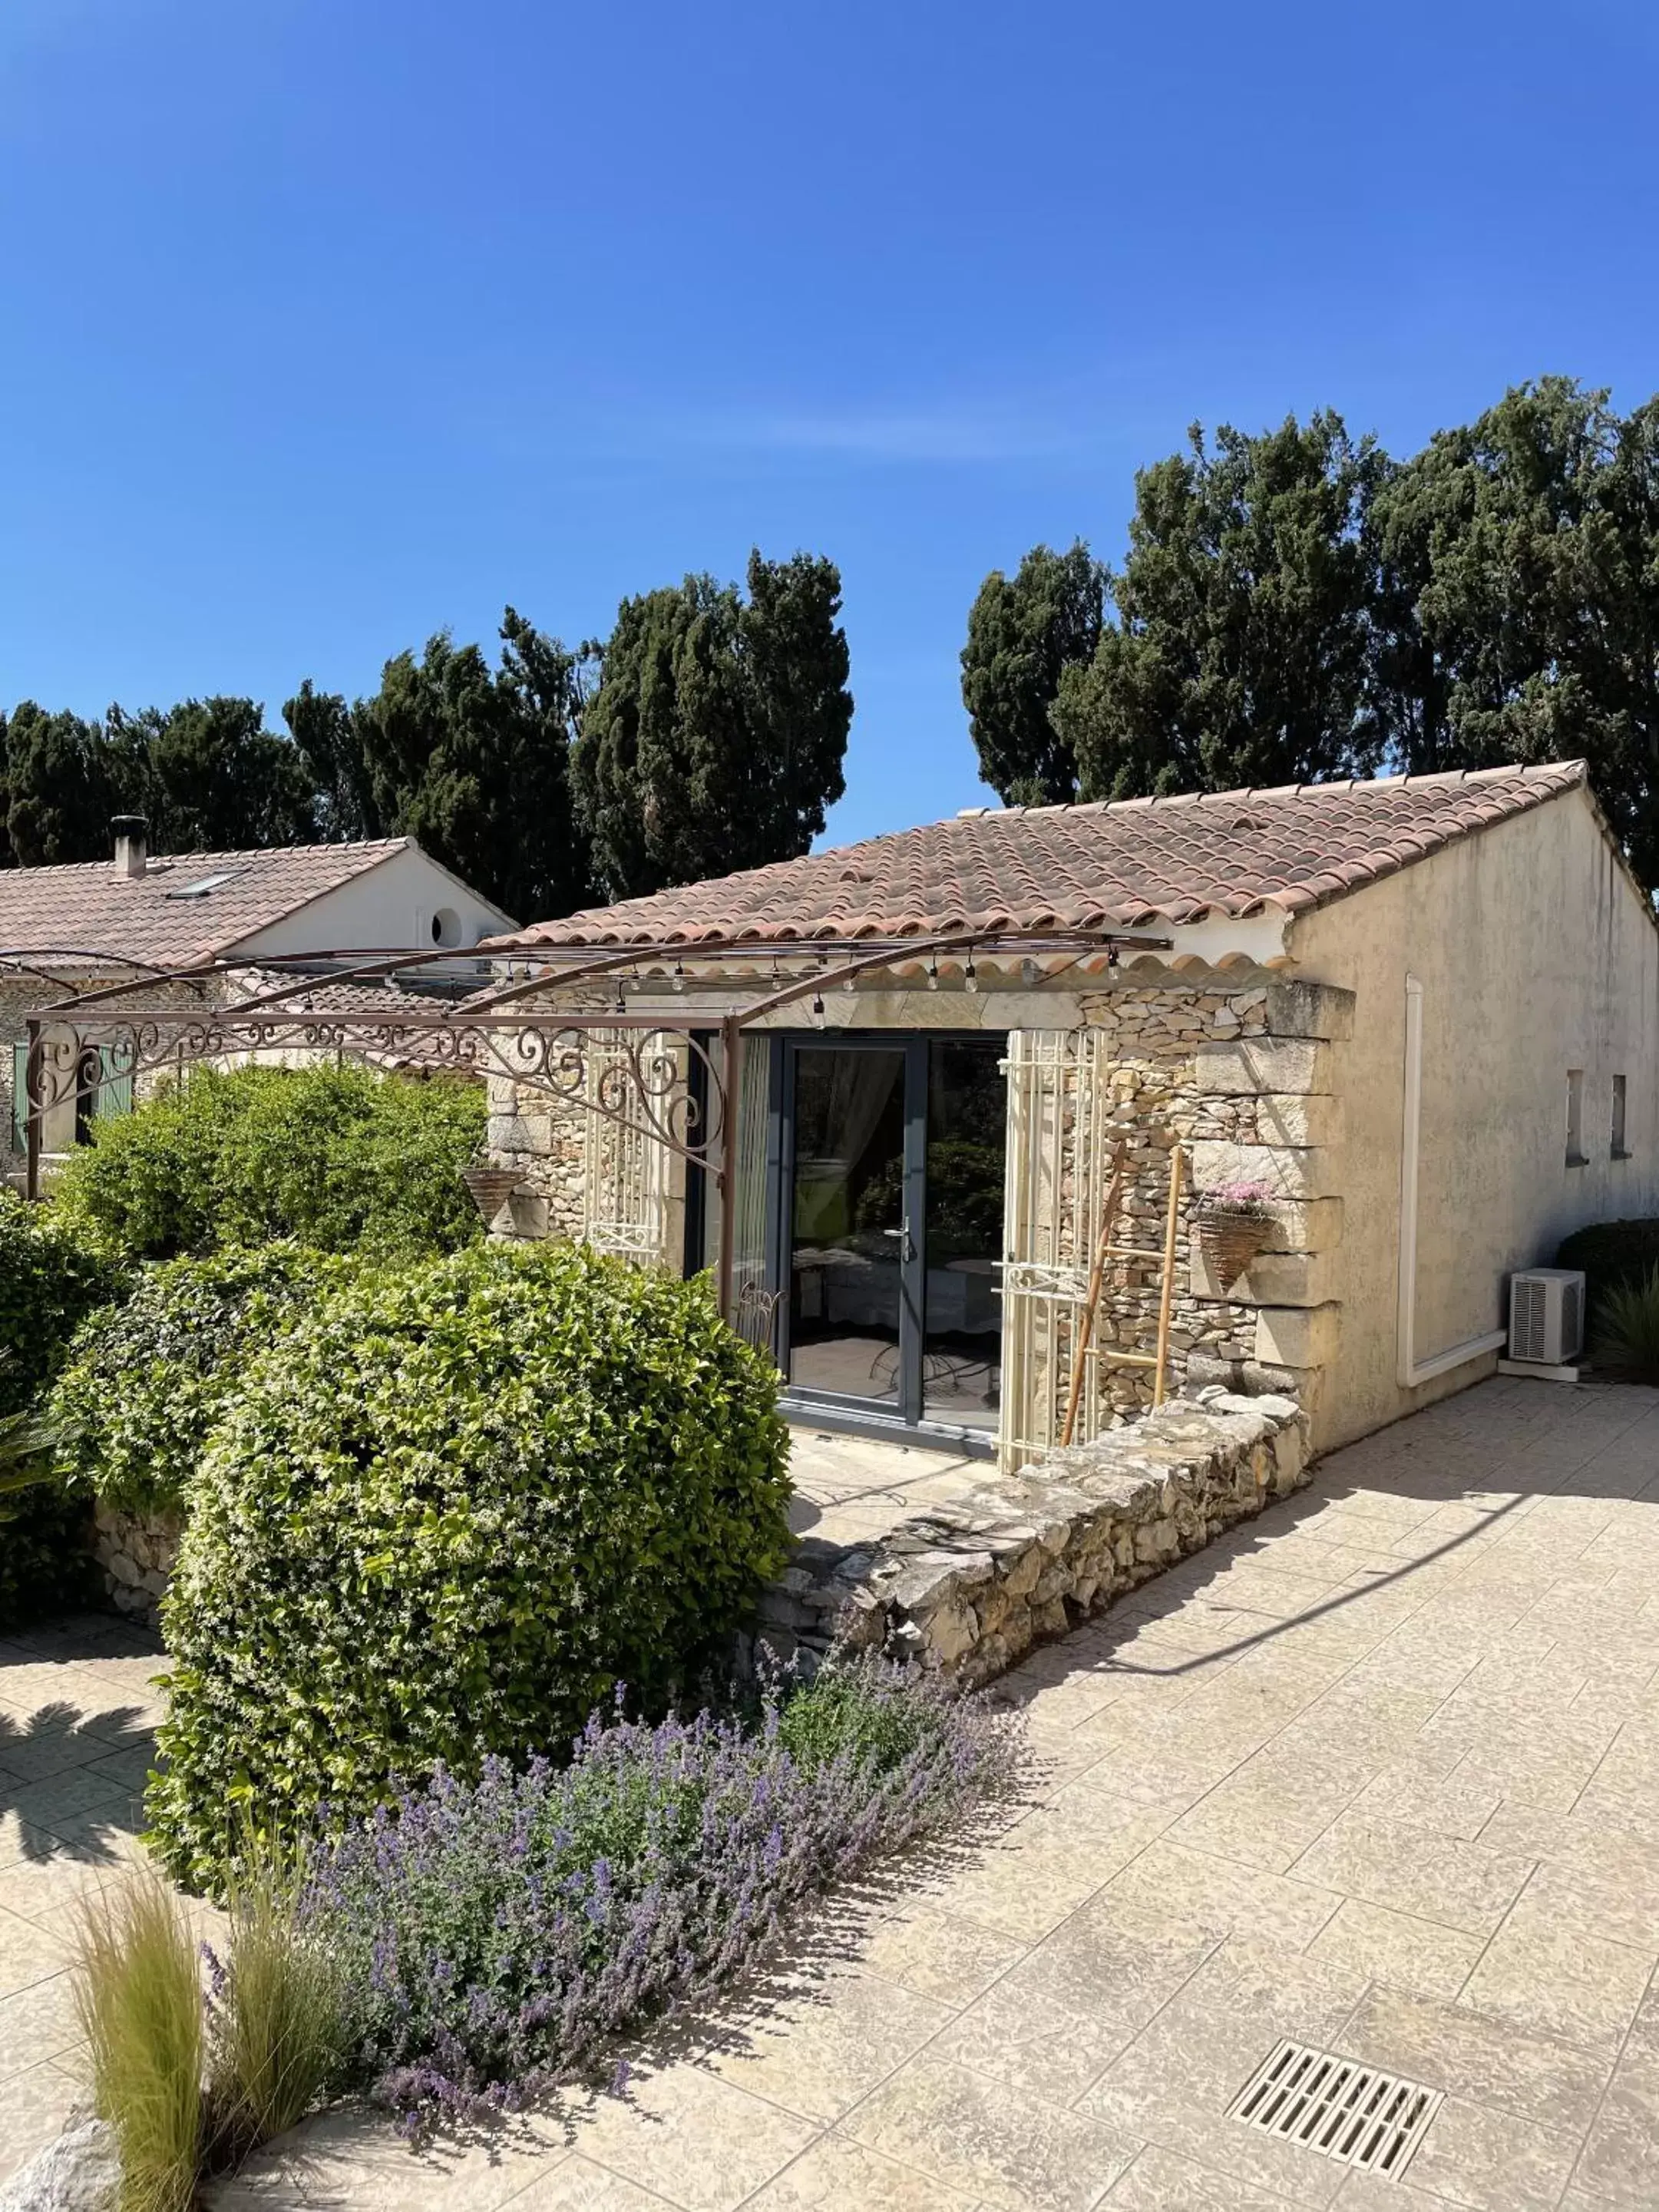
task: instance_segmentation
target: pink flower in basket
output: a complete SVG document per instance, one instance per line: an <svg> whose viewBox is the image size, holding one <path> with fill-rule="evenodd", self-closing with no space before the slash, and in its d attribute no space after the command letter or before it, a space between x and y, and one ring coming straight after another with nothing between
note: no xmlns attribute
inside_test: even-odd
<svg viewBox="0 0 1659 2212"><path fill-rule="evenodd" d="M1269 1186L1258 1181L1239 1180L1218 1184L1200 1194L1200 1203L1206 1211L1252 1218L1264 1217L1268 1213L1272 1194Z"/></svg>

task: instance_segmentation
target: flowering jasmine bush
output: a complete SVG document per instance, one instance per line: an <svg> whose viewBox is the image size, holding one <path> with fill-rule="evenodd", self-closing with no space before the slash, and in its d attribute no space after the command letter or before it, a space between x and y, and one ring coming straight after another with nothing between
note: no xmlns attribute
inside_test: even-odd
<svg viewBox="0 0 1659 2212"><path fill-rule="evenodd" d="M492 1246L359 1274L321 1297L252 1360L208 1439L191 1484L191 1511L163 1613L171 1704L147 1801L156 1855L186 1885L223 1891L248 1822L281 1838L307 1832L325 1802L340 1826L445 1770L473 1779L489 1754L516 1759L562 1747L620 1681L659 1712L750 1617L757 1590L788 1559L787 1430L776 1409L776 1369L720 1321L706 1283L680 1281L569 1245Z"/></svg>
<svg viewBox="0 0 1659 2212"><path fill-rule="evenodd" d="M702 1714L653 1726L595 1715L562 1769L538 1758L520 1771L492 1759L471 1784L446 1773L378 1812L318 1858L301 1917L340 1960L356 2007L352 2032L361 2078L416 2132L434 2117L517 2106L534 2088L595 2069L622 2033L711 1987L745 1961L793 1905L908 1841L948 1825L1011 1774L1018 1745L1012 1719L875 1662L828 1672L788 1698L769 1693L758 1721Z"/></svg>

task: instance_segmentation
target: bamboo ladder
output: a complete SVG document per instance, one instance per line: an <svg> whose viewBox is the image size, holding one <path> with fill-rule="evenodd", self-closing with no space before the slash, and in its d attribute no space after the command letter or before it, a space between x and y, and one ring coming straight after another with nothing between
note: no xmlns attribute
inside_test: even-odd
<svg viewBox="0 0 1659 2212"><path fill-rule="evenodd" d="M1152 1367L1154 1371L1152 1407L1161 1406L1166 1393L1170 1321L1180 1197L1184 1170L1184 1148L1177 1142L1171 1146L1164 1244L1161 1250L1118 1244L1112 1240L1127 1175L1127 1141L1120 1139L1116 1147L1084 1308L1079 1322L1060 1443L1063 1448L1072 1443L1109 1261L1114 1257L1153 1262L1162 1269L1155 1352L1114 1352L1112 1356L1119 1364Z"/></svg>

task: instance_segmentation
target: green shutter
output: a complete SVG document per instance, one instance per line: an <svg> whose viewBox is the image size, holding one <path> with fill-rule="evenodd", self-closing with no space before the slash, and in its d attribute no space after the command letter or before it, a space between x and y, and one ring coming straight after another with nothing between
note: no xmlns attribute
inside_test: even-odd
<svg viewBox="0 0 1659 2212"><path fill-rule="evenodd" d="M115 1072L115 1054L111 1048L100 1048L100 1081L94 1103L94 1112L103 1116L131 1112L133 1101L133 1079L130 1069L120 1073Z"/></svg>
<svg viewBox="0 0 1659 2212"><path fill-rule="evenodd" d="M26 1042L15 1042L12 1049L11 1115L11 1149L19 1155L26 1153L27 1105L27 1046Z"/></svg>

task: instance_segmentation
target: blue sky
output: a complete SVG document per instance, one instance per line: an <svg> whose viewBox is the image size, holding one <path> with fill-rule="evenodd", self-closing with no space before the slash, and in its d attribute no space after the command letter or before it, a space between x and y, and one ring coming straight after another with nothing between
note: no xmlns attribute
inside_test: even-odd
<svg viewBox="0 0 1659 2212"><path fill-rule="evenodd" d="M569 640L608 629L619 597L699 568L737 576L750 549L826 551L842 565L857 709L836 836L902 826L982 799L956 680L967 606L984 574L1042 539L1120 552L1136 467L1173 449L1193 418L1253 428L1327 404L1402 453L1530 374L1577 374L1632 404L1659 386L1659 188L1651 122L1659 18L1638 0L1219 5L960 0L560 6L521 0L7 0L0 17L0 694L94 712L222 690L264 697L271 720L302 675L346 691L372 688L385 656L441 627L491 641L504 601Z"/></svg>

